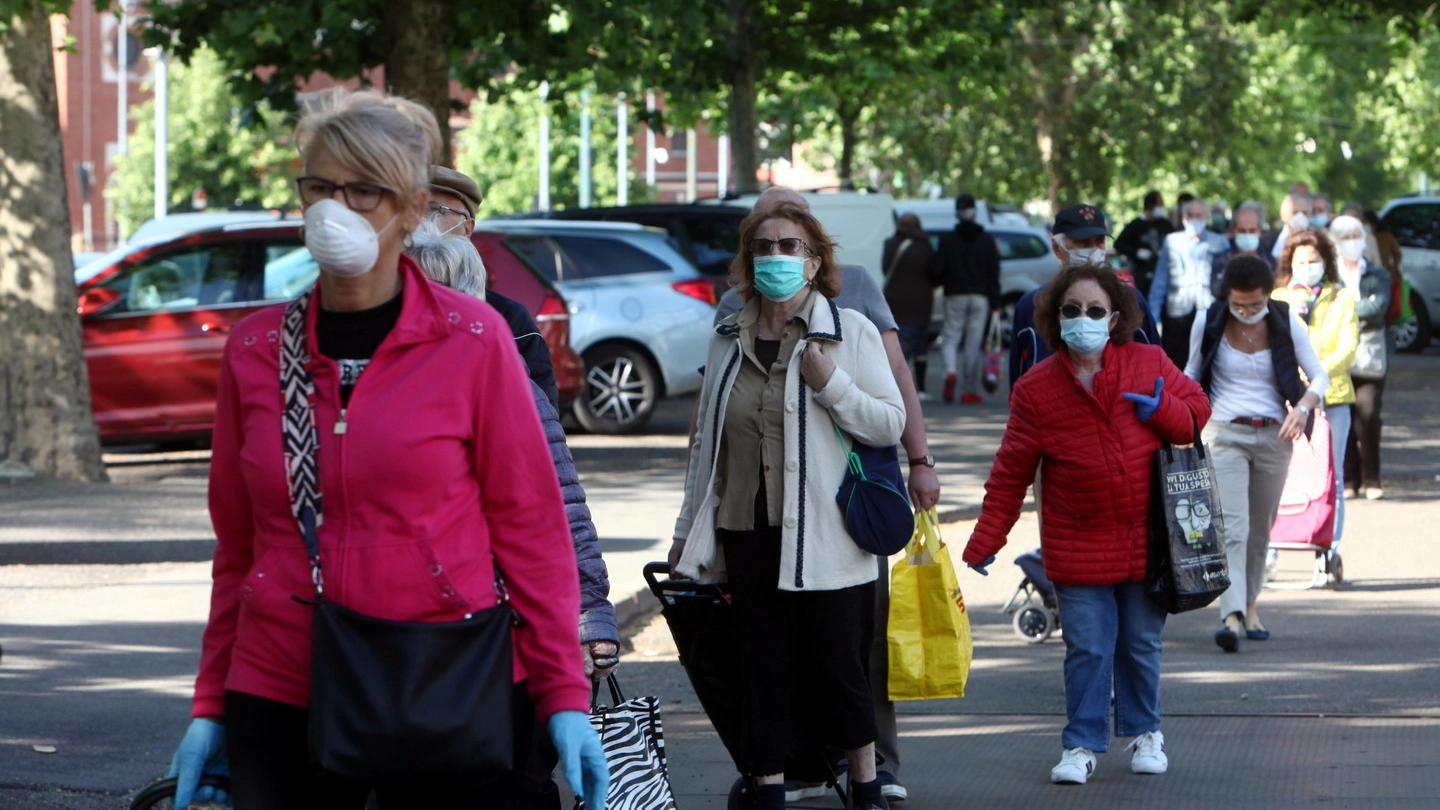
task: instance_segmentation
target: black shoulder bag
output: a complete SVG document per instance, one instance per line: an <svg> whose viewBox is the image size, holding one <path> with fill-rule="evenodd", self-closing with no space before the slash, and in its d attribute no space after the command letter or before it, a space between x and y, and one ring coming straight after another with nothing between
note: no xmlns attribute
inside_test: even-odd
<svg viewBox="0 0 1440 810"><path fill-rule="evenodd" d="M314 600L295 599L313 605L312 674L309 714L309 749L314 765L340 777L368 781L427 779L465 784L487 783L513 769L511 625L516 622L497 568L498 605L453 622L405 622L370 617L325 598L317 532L323 518L318 462L319 441L314 412L314 384L305 337L305 314L311 292L286 305L279 372L284 404L282 424L287 479L293 512L308 551L315 590Z"/></svg>

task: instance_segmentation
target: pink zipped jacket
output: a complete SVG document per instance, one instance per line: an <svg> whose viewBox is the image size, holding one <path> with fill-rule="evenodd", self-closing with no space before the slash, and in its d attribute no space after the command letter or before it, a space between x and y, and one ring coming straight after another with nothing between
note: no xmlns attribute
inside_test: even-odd
<svg viewBox="0 0 1440 810"><path fill-rule="evenodd" d="M320 293L312 298L306 325L314 379L324 523L318 531L326 597L368 615L404 621L449 621L498 604L492 554L524 626L514 628L515 680L526 680L542 724L560 710L589 711L589 685L583 674L578 634L579 595L575 556L555 471L522 364L504 319L486 303L429 282L409 258L402 256L403 298L399 320L377 350L342 410L338 365L317 351L315 328ZM194 696L193 716L222 716L226 689L302 706L309 705L311 608L291 597L314 598L308 554L292 513L283 460L279 358L282 305L249 316L235 328L226 345L217 401L209 500L217 541L210 612Z"/></svg>

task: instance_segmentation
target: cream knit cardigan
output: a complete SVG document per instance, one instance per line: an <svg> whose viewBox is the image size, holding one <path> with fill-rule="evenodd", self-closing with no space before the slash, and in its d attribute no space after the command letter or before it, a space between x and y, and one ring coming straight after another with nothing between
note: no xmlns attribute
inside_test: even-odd
<svg viewBox="0 0 1440 810"><path fill-rule="evenodd" d="M838 308L831 300L813 292L806 320L810 331L796 344L786 372L784 406L784 481L782 549L778 586L784 590L834 590L873 581L878 574L874 556L858 548L848 534L835 496L846 471L846 457L832 425L832 417L848 438L873 446L893 445L899 440L905 421L905 409L878 332L866 317L852 310ZM673 536L686 542L676 573L704 582L726 581L724 557L714 529L718 497L718 452L727 401L743 357L739 343L740 322L754 322L759 310L758 298L717 324L709 346L700 401L701 419L692 445L683 503ZM808 340L828 341L836 368L824 388L816 393L805 383L800 371L800 354ZM753 490L759 481L736 483Z"/></svg>

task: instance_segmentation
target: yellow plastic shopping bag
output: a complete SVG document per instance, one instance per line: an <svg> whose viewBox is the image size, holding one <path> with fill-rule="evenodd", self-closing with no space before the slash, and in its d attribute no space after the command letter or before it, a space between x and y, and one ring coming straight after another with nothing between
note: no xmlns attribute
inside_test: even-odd
<svg viewBox="0 0 1440 810"><path fill-rule="evenodd" d="M916 513L915 532L905 551L905 557L894 565L891 574L891 600L887 630L889 670L888 695L891 700L906 700L963 697L972 658L972 642L968 615L948 549L939 537L936 512L933 508Z"/></svg>

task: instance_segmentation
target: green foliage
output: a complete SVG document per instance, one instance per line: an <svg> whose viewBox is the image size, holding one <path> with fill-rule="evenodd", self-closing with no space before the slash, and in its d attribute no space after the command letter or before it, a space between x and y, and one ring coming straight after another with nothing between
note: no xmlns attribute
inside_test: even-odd
<svg viewBox="0 0 1440 810"><path fill-rule="evenodd" d="M485 197L479 217L529 212L535 209L539 188L538 138L541 112L549 106L551 114L551 207L561 209L579 206L579 118L583 104L578 92L548 103L541 101L538 91L514 90L501 101L493 102L480 97L471 105L472 125L458 134L456 168L475 179ZM589 102L592 116L592 206L613 205L617 197L615 99L596 99ZM646 202L650 196L640 177L629 171L628 200L632 203Z"/></svg>
<svg viewBox="0 0 1440 810"><path fill-rule="evenodd" d="M270 114L264 103L260 107L266 126L241 127L242 106L230 86L231 77L213 51L203 48L192 54L190 64L170 64L169 145L168 154L169 212L189 211L194 190L204 188L211 209L239 206L286 207L297 203L292 183L295 152L290 143L290 124L283 116ZM121 232L128 234L154 214L155 100L131 108L136 130L129 140L128 154L117 162L115 187L110 190Z"/></svg>

